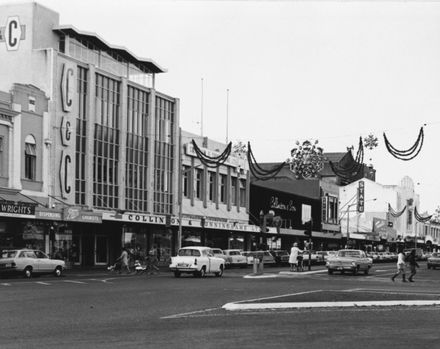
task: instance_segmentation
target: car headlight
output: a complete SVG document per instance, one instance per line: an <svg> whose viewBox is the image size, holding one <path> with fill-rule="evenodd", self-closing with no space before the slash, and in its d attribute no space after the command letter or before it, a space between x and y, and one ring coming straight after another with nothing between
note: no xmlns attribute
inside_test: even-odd
<svg viewBox="0 0 440 349"><path fill-rule="evenodd" d="M353 266L356 266L356 262L351 262L352 267Z"/></svg>

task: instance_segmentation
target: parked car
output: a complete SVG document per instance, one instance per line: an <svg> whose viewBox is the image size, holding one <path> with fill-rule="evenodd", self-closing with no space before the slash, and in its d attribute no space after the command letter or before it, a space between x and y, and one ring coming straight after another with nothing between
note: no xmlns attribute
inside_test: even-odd
<svg viewBox="0 0 440 349"><path fill-rule="evenodd" d="M318 257L318 263L325 263L328 259L328 258L337 254L337 251L317 251L316 253Z"/></svg>
<svg viewBox="0 0 440 349"><path fill-rule="evenodd" d="M366 274L368 274L371 268L373 263L372 259L368 257L364 251L360 250L347 249L343 249L338 251L336 256L332 257L327 260L326 266L328 270L328 274L333 274L334 271L340 271L342 274L346 271L352 272L355 276L358 272L362 271Z"/></svg>
<svg viewBox="0 0 440 349"><path fill-rule="evenodd" d="M276 264L279 265L288 264L290 255L289 254L286 250L270 250L270 254L274 257L275 261Z"/></svg>
<svg viewBox="0 0 440 349"><path fill-rule="evenodd" d="M274 265L275 263L275 258L271 255L269 251L245 251L241 253L247 257L248 264L253 264L255 258L263 258L263 264L269 264Z"/></svg>
<svg viewBox="0 0 440 349"><path fill-rule="evenodd" d="M228 258L223 250L219 248L211 248L211 250L215 257L221 258L224 259L225 263L225 267L226 266Z"/></svg>
<svg viewBox="0 0 440 349"><path fill-rule="evenodd" d="M430 269L435 269L436 267L440 267L440 253L436 252L435 252L431 254L431 255L427 260L427 268Z"/></svg>
<svg viewBox="0 0 440 349"><path fill-rule="evenodd" d="M226 263L226 267L246 267L248 263L247 262L247 257L243 255L239 249L227 249L229 250L224 250L224 252L227 258Z"/></svg>
<svg viewBox="0 0 440 349"><path fill-rule="evenodd" d="M13 250L3 250L1 254L0 263L0 276L15 274L21 274L29 279L34 274L53 274L58 277L62 275L66 267L65 262L62 260L48 258L50 257L40 250L26 249L17 249Z"/></svg>
<svg viewBox="0 0 440 349"><path fill-rule="evenodd" d="M310 257L311 264L317 264L321 257L317 252L312 250L310 254L310 256L308 250L304 250L304 251L302 254L303 258L303 262L305 266L308 265L309 261L309 257Z"/></svg>
<svg viewBox="0 0 440 349"><path fill-rule="evenodd" d="M171 263L169 266L170 270L174 272L174 277L180 277L182 273L187 273L192 274L196 277L204 277L206 274L211 273L218 277L222 277L225 267L225 261L223 258L215 257L211 248L203 246L190 246L179 249L177 256L171 258Z"/></svg>

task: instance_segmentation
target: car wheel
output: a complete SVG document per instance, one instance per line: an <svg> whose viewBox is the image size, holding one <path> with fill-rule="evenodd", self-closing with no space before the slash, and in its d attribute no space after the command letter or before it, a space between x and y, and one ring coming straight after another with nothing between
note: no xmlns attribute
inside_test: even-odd
<svg viewBox="0 0 440 349"><path fill-rule="evenodd" d="M221 277L223 275L224 269L223 271L223 266L220 266L220 271L215 273L216 278L217 277Z"/></svg>
<svg viewBox="0 0 440 349"><path fill-rule="evenodd" d="M427 268L427 269L431 269L431 267L428 263Z"/></svg>
<svg viewBox="0 0 440 349"><path fill-rule="evenodd" d="M32 276L32 268L30 267L26 267L24 270L24 276L27 278L31 278Z"/></svg>
<svg viewBox="0 0 440 349"><path fill-rule="evenodd" d="M62 268L59 266L57 266L54 271L54 275L57 277L60 277L62 274Z"/></svg>
<svg viewBox="0 0 440 349"><path fill-rule="evenodd" d="M358 266L357 265L353 271L353 275L357 275L359 271L360 267Z"/></svg>
<svg viewBox="0 0 440 349"><path fill-rule="evenodd" d="M175 277L178 278L182 275L181 274L180 271L175 271L174 274Z"/></svg>
<svg viewBox="0 0 440 349"><path fill-rule="evenodd" d="M331 275L333 274L333 270L332 269L328 269L328 274Z"/></svg>
<svg viewBox="0 0 440 349"><path fill-rule="evenodd" d="M366 275L370 274L369 273L370 267L366 267L368 268L364 271L365 276Z"/></svg>

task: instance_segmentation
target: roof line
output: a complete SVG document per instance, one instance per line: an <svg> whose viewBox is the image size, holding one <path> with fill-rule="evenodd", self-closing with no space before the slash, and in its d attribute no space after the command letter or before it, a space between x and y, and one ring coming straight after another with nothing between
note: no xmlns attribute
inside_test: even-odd
<svg viewBox="0 0 440 349"><path fill-rule="evenodd" d="M72 25L58 25L53 28L52 31L57 31L70 30L74 32L78 35L89 36L94 37L110 49L115 50L124 51L136 60L142 63L148 63L153 65L159 70L155 73L160 73L167 72L167 69L163 68L159 65L153 60L148 58L141 58L132 53L131 51L126 48L122 46L114 45L110 44L102 38L97 34L93 32L84 31L78 29Z"/></svg>

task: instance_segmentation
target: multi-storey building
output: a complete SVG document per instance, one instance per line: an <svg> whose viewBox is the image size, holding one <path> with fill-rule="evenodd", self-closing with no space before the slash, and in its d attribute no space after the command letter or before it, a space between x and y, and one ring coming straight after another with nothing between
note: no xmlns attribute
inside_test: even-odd
<svg viewBox="0 0 440 349"><path fill-rule="evenodd" d="M176 198L178 157L179 100L155 90L156 75L166 71L152 60L138 57L127 49L109 44L96 34L79 30L72 26L59 25L59 14L36 3L1 5L0 12L0 90L4 91L1 123L4 155L0 184L4 189L22 196L8 198L18 210L23 194L29 197L27 201L36 205L30 214L0 212L1 224L8 224L8 220L18 218L27 221L13 229L13 239L1 239L6 247L25 237L36 236L29 244L34 245L39 241L46 251L61 256L75 265L104 265L112 261L122 245L156 250L164 260L171 254L175 244L176 232L166 227L166 216L177 212L178 202Z"/></svg>

